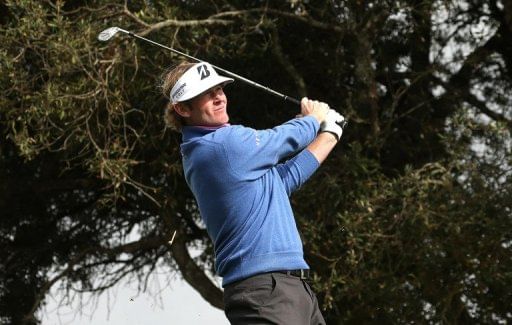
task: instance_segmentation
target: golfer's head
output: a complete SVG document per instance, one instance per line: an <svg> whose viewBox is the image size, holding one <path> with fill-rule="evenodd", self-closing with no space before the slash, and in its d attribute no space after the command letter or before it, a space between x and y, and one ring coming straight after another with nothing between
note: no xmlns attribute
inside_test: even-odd
<svg viewBox="0 0 512 325"><path fill-rule="evenodd" d="M170 100L166 110L166 120L171 127L181 131L181 125L193 125L216 126L226 122L227 114L226 109L227 101L222 89L225 84L233 82L233 79L219 76L212 66L208 62L193 63L183 62L167 73L164 78L162 89L164 93Z"/></svg>

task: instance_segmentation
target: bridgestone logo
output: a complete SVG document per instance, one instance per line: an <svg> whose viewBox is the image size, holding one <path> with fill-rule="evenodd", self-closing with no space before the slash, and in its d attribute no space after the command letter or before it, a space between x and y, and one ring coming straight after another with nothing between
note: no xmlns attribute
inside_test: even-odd
<svg viewBox="0 0 512 325"><path fill-rule="evenodd" d="M176 90L172 96L175 100L176 99L182 96L184 92L184 87L186 87L186 83L183 84L177 89Z"/></svg>
<svg viewBox="0 0 512 325"><path fill-rule="evenodd" d="M203 64L197 67L197 70L200 76L201 81L202 80L210 76L210 72L207 67L207 66Z"/></svg>

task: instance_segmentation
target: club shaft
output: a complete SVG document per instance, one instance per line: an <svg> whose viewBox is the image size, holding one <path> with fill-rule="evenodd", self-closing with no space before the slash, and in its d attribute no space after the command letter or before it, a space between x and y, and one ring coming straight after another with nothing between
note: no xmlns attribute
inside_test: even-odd
<svg viewBox="0 0 512 325"><path fill-rule="evenodd" d="M246 83L250 85L272 94L284 100L291 102L295 104L300 105L300 101L297 99L278 92L270 88L253 81L237 74L224 69L214 65L210 63L214 69L228 76ZM180 55L197 62L201 62L204 61L172 48L156 42L146 38L125 30L121 29L119 30L133 37L150 43L170 51L176 54Z"/></svg>
<svg viewBox="0 0 512 325"><path fill-rule="evenodd" d="M222 72L225 75L241 81L259 89L265 91L282 99L298 105L302 104L298 99L285 95L251 80L237 74L221 68L212 64L212 67L218 71ZM201 62L204 61L197 58L172 48L156 42L123 29L116 27L116 30L127 34L133 37L150 43L154 45L170 51L176 54L180 55L197 62ZM341 123L342 129L347 125L347 119ZM107 38L104 40L108 40L111 36Z"/></svg>

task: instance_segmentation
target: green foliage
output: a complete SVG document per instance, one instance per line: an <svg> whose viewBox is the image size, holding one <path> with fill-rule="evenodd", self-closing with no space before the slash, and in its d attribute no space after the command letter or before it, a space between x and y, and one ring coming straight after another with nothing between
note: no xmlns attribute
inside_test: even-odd
<svg viewBox="0 0 512 325"><path fill-rule="evenodd" d="M166 100L158 88L162 72L182 59L153 46L120 35L105 44L96 39L99 32L110 26L119 26L208 61L287 94L324 100L350 119L342 141L306 186L291 197L304 241L306 257L315 273L314 284L329 323L486 323L511 321L509 308L512 264L511 111L512 31L510 6L490 1L286 1L271 3L264 1L134 1L119 4L108 1L41 1L25 0L0 3L4 15L0 20L0 82L3 92L0 102L0 322L33 324L51 286L59 286L62 293L103 292L120 281L137 281L142 290L155 269L181 273L199 292L202 288L190 267L181 265L167 243L175 229L188 246L204 249L204 253L192 260L205 274L213 272L213 247L201 224L195 203L182 175L179 150L179 135L166 130L162 117ZM296 115L298 108L239 83L226 87L232 122L259 128L271 127Z"/></svg>

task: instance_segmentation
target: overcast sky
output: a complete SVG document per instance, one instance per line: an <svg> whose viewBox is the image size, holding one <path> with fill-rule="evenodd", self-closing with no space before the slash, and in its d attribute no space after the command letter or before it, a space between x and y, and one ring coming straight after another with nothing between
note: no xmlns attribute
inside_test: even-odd
<svg viewBox="0 0 512 325"><path fill-rule="evenodd" d="M115 324L125 325L194 324L223 325L230 325L222 311L213 307L208 303L187 283L177 278L171 285L171 287L164 288L160 299L156 294L143 293L137 296L137 290L125 286L116 288L113 293L102 295L98 301L96 311L92 304L80 309L77 305L56 310L57 303L55 299L49 298L45 313L42 319L42 325L62 325L66 324L81 325L87 325L92 324L96 325ZM81 310L82 315L77 314L77 309Z"/></svg>

